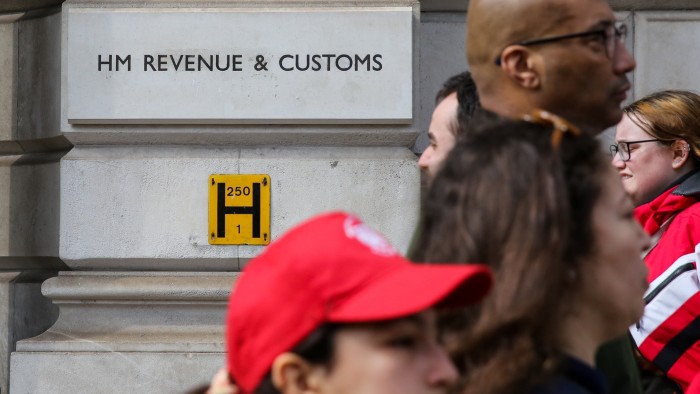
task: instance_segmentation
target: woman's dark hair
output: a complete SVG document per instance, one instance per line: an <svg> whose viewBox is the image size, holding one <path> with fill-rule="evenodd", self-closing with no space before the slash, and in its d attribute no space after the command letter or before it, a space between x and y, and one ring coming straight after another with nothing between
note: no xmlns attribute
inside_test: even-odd
<svg viewBox="0 0 700 394"><path fill-rule="evenodd" d="M467 314L461 326L453 328L460 339L453 357L462 374L461 390L466 393L521 393L545 380L559 364L562 354L561 324L580 286L578 273L585 259L593 252L595 239L592 224L592 211L601 193L602 175L609 162L593 136L566 133L560 143L552 145L552 127L517 121L500 120L476 123L463 133L431 185L423 206L419 241L413 259L421 262L484 263L493 268L496 279L493 290L476 312Z"/></svg>
<svg viewBox="0 0 700 394"><path fill-rule="evenodd" d="M332 323L325 323L316 329L294 348L291 352L297 354L311 364L324 366L330 370L333 366L333 358L335 349L334 342L336 334L341 325ZM270 372L268 372L256 390L254 394L279 394L280 392L275 387L272 381Z"/></svg>

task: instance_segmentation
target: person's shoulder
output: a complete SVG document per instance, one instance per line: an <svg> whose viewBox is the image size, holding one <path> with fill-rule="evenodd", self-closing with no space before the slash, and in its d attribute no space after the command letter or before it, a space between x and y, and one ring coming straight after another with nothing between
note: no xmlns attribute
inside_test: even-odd
<svg viewBox="0 0 700 394"><path fill-rule="evenodd" d="M677 214L675 218L672 221L669 230L672 230L671 225L677 231L679 230L692 235L700 241L700 201L698 201Z"/></svg>
<svg viewBox="0 0 700 394"><path fill-rule="evenodd" d="M532 394L597 394L599 393L594 393L575 381L563 376L555 376L546 384L537 387L529 393Z"/></svg>
<svg viewBox="0 0 700 394"><path fill-rule="evenodd" d="M563 360L558 373L554 375L545 383L535 388L531 393L534 394L605 394L609 392L605 377L600 371L578 359L568 356Z"/></svg>

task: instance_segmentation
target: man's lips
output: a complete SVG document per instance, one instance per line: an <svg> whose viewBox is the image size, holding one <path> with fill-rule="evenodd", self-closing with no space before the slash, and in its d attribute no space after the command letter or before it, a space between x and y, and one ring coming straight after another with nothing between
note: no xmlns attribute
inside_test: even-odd
<svg viewBox="0 0 700 394"><path fill-rule="evenodd" d="M631 85L627 83L622 86L622 87L618 89L613 93L613 97L619 101L623 101L627 99L627 91L631 90Z"/></svg>
<svg viewBox="0 0 700 394"><path fill-rule="evenodd" d="M632 175L625 173L619 173L620 176L623 181L624 181L628 179L632 178Z"/></svg>

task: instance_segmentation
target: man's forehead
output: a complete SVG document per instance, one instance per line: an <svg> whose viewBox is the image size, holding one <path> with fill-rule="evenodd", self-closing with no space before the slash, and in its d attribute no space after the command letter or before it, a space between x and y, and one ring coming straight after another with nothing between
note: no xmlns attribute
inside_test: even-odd
<svg viewBox="0 0 700 394"><path fill-rule="evenodd" d="M474 14L471 22L480 25L481 35L475 30L473 38L477 40L485 39L483 32L488 30L488 37L489 45L495 45L499 47L523 40L538 38L551 34L562 34L594 28L603 21L614 21L614 15L606 0L472 0L469 11Z"/></svg>
<svg viewBox="0 0 700 394"><path fill-rule="evenodd" d="M594 29L603 21L614 21L614 14L606 0L471 0L467 16L467 56L476 80L481 79L482 83L488 78L487 74L493 70L493 61L506 46L525 40L584 31Z"/></svg>
<svg viewBox="0 0 700 394"><path fill-rule="evenodd" d="M555 20L557 25L563 30L572 31L570 30L579 31L600 26L611 23L615 18L612 10L606 0L543 0L541 1L546 4L547 11L543 14L549 14L549 17Z"/></svg>

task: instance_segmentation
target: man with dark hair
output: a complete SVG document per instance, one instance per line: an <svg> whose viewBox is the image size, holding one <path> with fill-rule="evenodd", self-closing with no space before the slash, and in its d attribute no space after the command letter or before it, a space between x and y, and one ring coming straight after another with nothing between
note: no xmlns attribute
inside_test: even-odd
<svg viewBox="0 0 700 394"><path fill-rule="evenodd" d="M434 176L445 157L454 146L459 132L464 127L459 127L459 123L467 124L479 106L479 99L474 82L469 71L465 71L450 78L446 81L436 95L436 107L433 113L428 132L430 144L424 151L419 160L419 165L430 179Z"/></svg>

